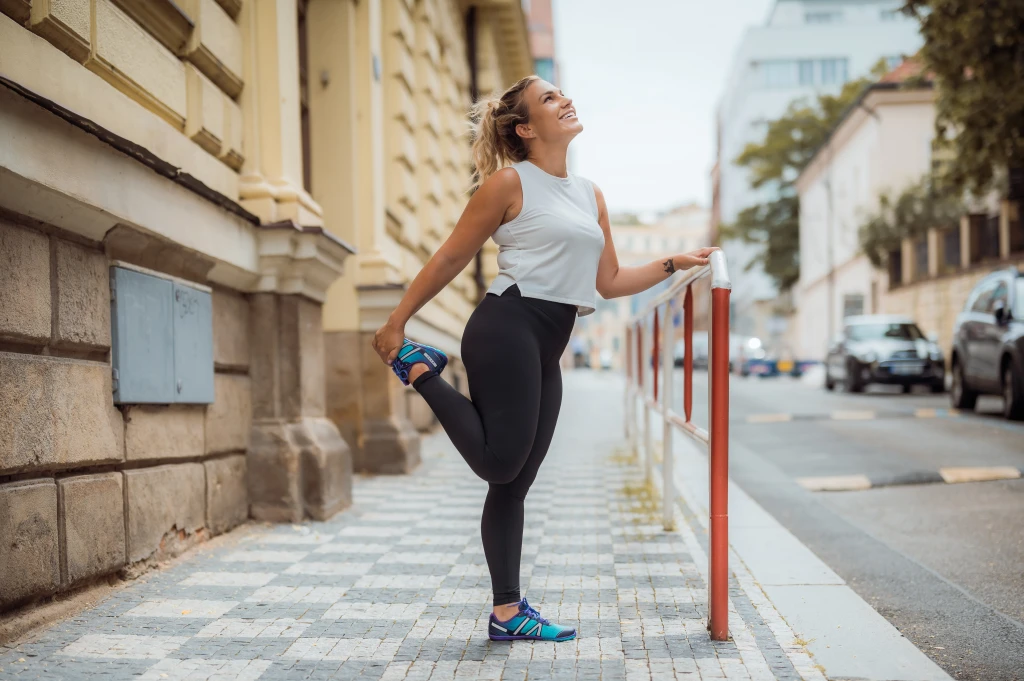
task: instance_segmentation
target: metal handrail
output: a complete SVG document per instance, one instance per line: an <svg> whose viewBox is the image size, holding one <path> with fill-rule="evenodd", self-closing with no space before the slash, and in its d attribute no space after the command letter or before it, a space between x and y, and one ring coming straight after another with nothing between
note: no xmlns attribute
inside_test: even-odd
<svg viewBox="0 0 1024 681"><path fill-rule="evenodd" d="M643 409L643 447L645 471L650 482L654 465L649 414L656 409L661 411L663 422L663 525L666 530L674 530L675 518L674 458L672 448L673 427L708 448L710 481L709 522L709 628L713 640L728 640L728 434L729 386L729 305L731 285L724 253L714 250L709 259L709 264L692 270L650 301L641 311L629 320L626 331L626 376L627 380L625 422L626 435L632 450L638 452L636 408L638 397ZM711 281L709 364L710 384L710 428L706 430L692 424L693 330L693 283L710 275ZM683 416L672 410L674 358L672 352L674 333L670 315L674 304L681 295L683 299L685 349L684 353ZM651 395L646 392L644 384L644 359L649 356L653 365ZM653 326L649 342L645 343L644 327ZM659 366L663 374L663 390L659 391Z"/></svg>

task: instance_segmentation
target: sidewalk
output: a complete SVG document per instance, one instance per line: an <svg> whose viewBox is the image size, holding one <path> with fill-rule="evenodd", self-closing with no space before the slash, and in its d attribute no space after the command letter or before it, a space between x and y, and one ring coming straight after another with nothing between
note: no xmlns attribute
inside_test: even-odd
<svg viewBox="0 0 1024 681"><path fill-rule="evenodd" d="M526 597L549 619L578 627L580 639L565 643L491 643L485 636L491 593L479 536L479 520L485 485L473 476L442 433L425 440L423 468L411 476L358 479L354 507L325 523L245 528L199 550L165 570L145 576L90 609L9 650L0 649L0 679L282 680L287 679L681 679L824 680L824 674L747 572L731 585L730 642L711 642L707 632L706 559L699 525L683 522L676 534L661 531L659 505L647 494L638 464L622 456L622 382L615 376L570 371L566 377L562 416L552 449L527 502L523 577Z"/></svg>

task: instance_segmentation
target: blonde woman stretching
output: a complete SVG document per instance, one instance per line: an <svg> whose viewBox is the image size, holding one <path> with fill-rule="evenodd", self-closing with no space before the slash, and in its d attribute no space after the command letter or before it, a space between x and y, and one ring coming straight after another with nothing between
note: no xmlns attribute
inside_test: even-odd
<svg viewBox="0 0 1024 681"><path fill-rule="evenodd" d="M452 234L417 275L388 321L376 334L372 346L406 385L410 383L422 395L471 469L489 485L480 525L494 596L488 635L494 640L569 640L576 637L575 629L549 623L521 597L519 577L524 523L524 499L549 448L563 396L559 361L577 317L594 312L596 292L607 298L632 295L658 284L680 269L707 264L712 247L672 256L638 267L619 267L611 236L608 213L602 193L592 182L567 172L567 146L583 130L572 101L553 85L533 75L518 82L499 97L476 104L473 155L479 182ZM408 320L468 265L489 237L499 246L499 273L468 321L461 344L472 399L468 399L440 378L448 359L440 350L405 339L404 328Z"/></svg>

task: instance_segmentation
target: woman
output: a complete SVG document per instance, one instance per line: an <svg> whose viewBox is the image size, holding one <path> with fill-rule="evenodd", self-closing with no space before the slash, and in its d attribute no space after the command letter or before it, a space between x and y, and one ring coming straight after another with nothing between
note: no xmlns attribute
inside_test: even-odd
<svg viewBox="0 0 1024 681"><path fill-rule="evenodd" d="M472 152L478 175L476 189L451 235L417 275L388 321L376 334L372 346L406 385L410 383L422 395L472 470L490 485L482 514L482 538L494 595L488 635L495 640L571 640L576 630L549 623L520 596L519 573L524 524L524 499L551 442L563 394L559 362L577 317L594 312L595 292L609 299L645 291L680 269L707 264L711 248L665 258L639 267L619 267L611 236L608 213L602 193L592 182L567 172L567 146L583 129L571 100L549 83L535 76L521 80L498 98L480 102L474 108L475 136ZM468 376L471 401L439 378L448 360L441 351L406 339L403 330L408 320L468 265L489 237L499 245L499 274L467 323L462 340L462 357Z"/></svg>

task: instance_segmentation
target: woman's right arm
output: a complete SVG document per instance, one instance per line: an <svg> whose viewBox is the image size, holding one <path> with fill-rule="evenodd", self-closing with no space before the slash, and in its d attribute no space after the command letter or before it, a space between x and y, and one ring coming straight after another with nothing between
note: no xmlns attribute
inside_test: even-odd
<svg viewBox="0 0 1024 681"><path fill-rule="evenodd" d="M507 167L487 179L471 197L452 233L413 279L399 304L391 314L387 323L376 332L373 346L384 362L390 364L403 343L405 325L411 317L455 278L471 261L490 236L506 219L506 214L519 202L521 187L518 172Z"/></svg>

